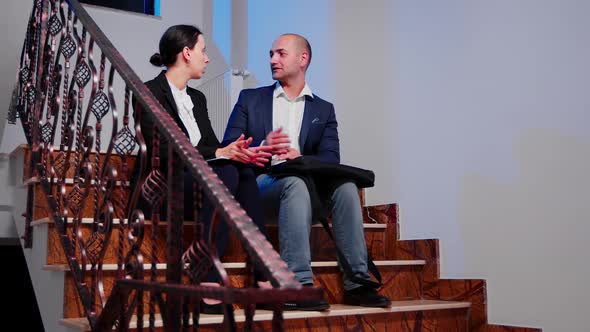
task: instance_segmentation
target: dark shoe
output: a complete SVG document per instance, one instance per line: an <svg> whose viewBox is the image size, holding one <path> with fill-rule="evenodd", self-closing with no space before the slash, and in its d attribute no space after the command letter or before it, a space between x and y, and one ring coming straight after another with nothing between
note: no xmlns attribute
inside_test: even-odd
<svg viewBox="0 0 590 332"><path fill-rule="evenodd" d="M284 311L292 311L296 310L305 311L324 311L329 310L330 306L328 302L324 300L308 300L304 301L288 302L284 303Z"/></svg>
<svg viewBox="0 0 590 332"><path fill-rule="evenodd" d="M323 311L327 310L331 307L328 302L324 300L307 300L305 301L287 302L283 304L283 311L295 311L297 310L302 311ZM257 310L258 309L274 311L274 307L272 303L260 303L256 305Z"/></svg>
<svg viewBox="0 0 590 332"><path fill-rule="evenodd" d="M223 303L213 304L208 304L201 300L200 305L200 313L207 314L215 314L220 315L224 313L224 310Z"/></svg>
<svg viewBox="0 0 590 332"><path fill-rule="evenodd" d="M363 286L347 291L345 291L343 300L344 304L359 306L370 307L390 307L391 301L386 297L381 295L374 289L370 287Z"/></svg>
<svg viewBox="0 0 590 332"><path fill-rule="evenodd" d="M327 310L331 307L328 302L322 299L320 300L309 300L289 302L284 303L284 311L292 311L296 310L305 311L323 311ZM304 287L313 287L313 284L303 284Z"/></svg>
<svg viewBox="0 0 590 332"><path fill-rule="evenodd" d="M283 311L293 311L297 310L304 311L323 311L327 310L331 307L328 302L322 299L323 300L309 300L289 302L285 302L283 305ZM257 309L270 310L274 310L273 303L262 303L257 305ZM303 284L304 287L312 287L314 284Z"/></svg>

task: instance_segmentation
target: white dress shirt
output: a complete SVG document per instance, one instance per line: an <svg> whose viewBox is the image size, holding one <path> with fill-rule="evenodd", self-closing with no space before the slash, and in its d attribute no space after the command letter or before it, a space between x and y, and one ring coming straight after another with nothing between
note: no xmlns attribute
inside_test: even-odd
<svg viewBox="0 0 590 332"><path fill-rule="evenodd" d="M175 102L178 110L179 116L181 120L188 132L191 145L196 146L199 142L201 138L201 134L194 116L193 109L194 106L190 97L186 91L186 87L182 90L180 90L176 87L169 81L168 82Z"/></svg>
<svg viewBox="0 0 590 332"><path fill-rule="evenodd" d="M295 149L300 152L299 139L305 105L305 96L313 97L310 87L306 84L298 96L290 100L279 82L276 82L275 88L273 94L273 130L283 127L282 132L288 135L290 142L290 147Z"/></svg>

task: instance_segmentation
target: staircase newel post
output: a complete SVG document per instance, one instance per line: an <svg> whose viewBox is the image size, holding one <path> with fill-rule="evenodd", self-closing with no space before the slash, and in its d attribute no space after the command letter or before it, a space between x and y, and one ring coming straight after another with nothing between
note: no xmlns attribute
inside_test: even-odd
<svg viewBox="0 0 590 332"><path fill-rule="evenodd" d="M173 144L168 144L168 168L167 173L168 191L167 218L168 222L167 227L167 248L166 246L167 266L166 277L167 283L178 284L182 283L181 279L183 267L182 262L182 258L184 211L184 168L180 158L172 148ZM170 325L165 327L167 331L180 331L181 325L182 297L174 294L167 294L166 303L167 301L166 312L167 320Z"/></svg>

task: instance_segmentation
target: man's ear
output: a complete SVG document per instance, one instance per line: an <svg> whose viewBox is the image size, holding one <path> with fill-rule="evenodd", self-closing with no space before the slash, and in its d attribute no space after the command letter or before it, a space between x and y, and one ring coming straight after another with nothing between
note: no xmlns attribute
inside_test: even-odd
<svg viewBox="0 0 590 332"><path fill-rule="evenodd" d="M309 63L309 53L305 50L303 51L302 52L300 58L301 58L301 62L302 66L307 68L307 67Z"/></svg>

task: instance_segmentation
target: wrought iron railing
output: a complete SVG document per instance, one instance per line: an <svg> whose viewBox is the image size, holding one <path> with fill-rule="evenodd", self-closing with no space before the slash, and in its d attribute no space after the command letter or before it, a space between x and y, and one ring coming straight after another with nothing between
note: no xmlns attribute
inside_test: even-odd
<svg viewBox="0 0 590 332"><path fill-rule="evenodd" d="M163 109L77 0L35 0L25 38L18 75L13 118L19 117L30 149L28 174L38 181L30 181L26 217L25 245L31 247L34 187L40 187L48 205L47 212L54 223L85 314L93 331L111 330L113 326L126 330L132 317L136 317L138 330L146 326L155 329L155 314L159 309L166 331L179 331L181 327L198 326L200 299L204 297L218 299L225 303L224 327L231 330L236 328L232 303L244 305L246 318L245 329L252 329L255 302L278 303L289 300L320 299L321 289L302 287L285 264L168 114ZM202 236L196 236L188 248L183 247L183 205L184 179L183 168L190 170L195 181L195 197L211 200L215 207L218 218L230 225L247 254L247 269L250 275L249 288L231 288L228 276L214 250L209 250ZM155 245L159 220L158 208L165 200L168 204L166 230L165 281L159 280L156 271L157 256L154 248L147 250L144 236L147 221L151 220L151 246ZM139 104L142 112L152 112L155 121L153 142L145 142L139 125L133 125L130 103L133 97ZM146 144L158 145L165 140L168 148L168 174L162 174L156 164L148 170L146 156ZM110 293L105 290L103 265L108 249L116 248L117 278ZM253 262L258 263L275 288L269 290L254 288L253 276ZM198 284L211 264L222 277L222 287L205 287ZM152 214L147 216L135 206L140 194L155 207ZM129 182L132 161L141 170L138 184L131 189ZM275 304L273 327L278 330L282 329L282 306ZM93 222L89 231L82 231L82 217L91 213ZM144 322L144 294L147 299L148 323ZM144 259L151 264L149 276L143 270ZM195 234L199 234L199 223L195 222ZM199 198L195 207L195 214L199 213ZM151 252L151 257L144 257L144 252ZM119 237L111 236L116 228Z"/></svg>

